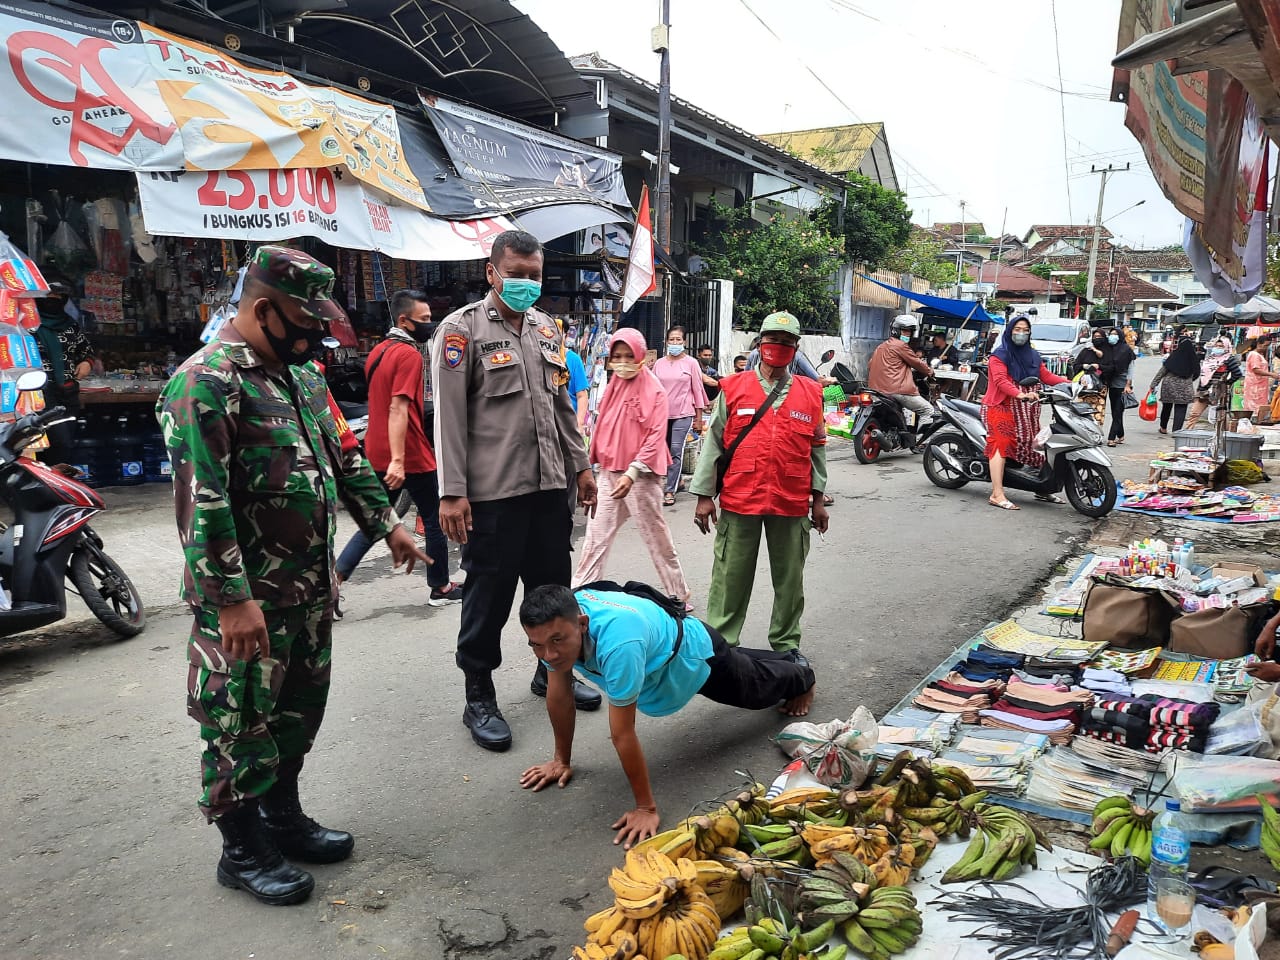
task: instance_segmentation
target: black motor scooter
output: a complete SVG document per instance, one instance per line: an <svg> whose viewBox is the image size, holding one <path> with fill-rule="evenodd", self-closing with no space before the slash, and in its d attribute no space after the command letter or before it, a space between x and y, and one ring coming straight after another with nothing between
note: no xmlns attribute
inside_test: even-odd
<svg viewBox="0 0 1280 960"><path fill-rule="evenodd" d="M13 522L0 533L0 574L10 602L9 609L0 610L0 638L56 623L66 617L66 580L100 621L123 638L142 632L146 619L142 599L128 577L103 550L102 539L87 525L91 516L105 509L105 503L94 490L21 453L51 426L69 420L64 408L55 407L0 425L0 500L13 510ZM31 371L18 379L18 392L27 393L42 389L47 378L42 371Z"/></svg>

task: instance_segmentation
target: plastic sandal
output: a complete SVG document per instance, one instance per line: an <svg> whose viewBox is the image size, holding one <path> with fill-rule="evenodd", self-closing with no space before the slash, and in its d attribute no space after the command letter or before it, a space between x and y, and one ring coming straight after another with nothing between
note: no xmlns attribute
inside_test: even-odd
<svg viewBox="0 0 1280 960"><path fill-rule="evenodd" d="M1004 510L1021 510L1018 506L1007 499L999 501L989 498L988 502L991 505Z"/></svg>

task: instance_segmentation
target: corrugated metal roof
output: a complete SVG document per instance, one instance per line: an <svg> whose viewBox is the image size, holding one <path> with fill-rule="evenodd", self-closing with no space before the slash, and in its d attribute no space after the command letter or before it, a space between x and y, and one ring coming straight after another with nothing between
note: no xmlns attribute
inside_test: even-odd
<svg viewBox="0 0 1280 960"><path fill-rule="evenodd" d="M864 123L785 132L761 134L761 138L794 155L811 161L830 173L843 173L858 170L865 156L883 132L883 123Z"/></svg>

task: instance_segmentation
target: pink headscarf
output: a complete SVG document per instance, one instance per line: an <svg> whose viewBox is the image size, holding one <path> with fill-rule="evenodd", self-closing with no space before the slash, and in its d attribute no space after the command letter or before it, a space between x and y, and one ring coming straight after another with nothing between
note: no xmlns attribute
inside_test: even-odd
<svg viewBox="0 0 1280 960"><path fill-rule="evenodd" d="M1201 365L1200 386L1207 386L1211 378L1226 361L1231 351L1231 342L1226 336L1220 336L1209 342L1206 346L1205 357ZM1209 351L1219 344L1227 351L1224 355L1217 357L1209 356Z"/></svg>
<svg viewBox="0 0 1280 960"><path fill-rule="evenodd" d="M617 342L625 343L632 350L634 361L642 365L636 377L626 380L615 375L611 377L602 396L590 445L590 459L607 470L626 471L634 461L642 461L655 475L664 476L672 461L666 442L667 416L667 397L655 374L643 362L646 352L645 340L637 329L623 328L614 333L609 342L610 351Z"/></svg>

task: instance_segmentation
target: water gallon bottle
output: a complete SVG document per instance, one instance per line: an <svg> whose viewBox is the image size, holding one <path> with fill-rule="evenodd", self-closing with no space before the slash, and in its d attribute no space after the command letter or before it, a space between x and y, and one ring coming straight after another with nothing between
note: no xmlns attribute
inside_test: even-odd
<svg viewBox="0 0 1280 960"><path fill-rule="evenodd" d="M100 475L102 451L104 444L103 439L93 433L93 428L89 419L81 416L77 423L76 438L71 447L71 456L70 463L80 471L82 475L79 479L90 486L101 486L102 480Z"/></svg>
<svg viewBox="0 0 1280 960"><path fill-rule="evenodd" d="M1165 809L1156 819L1153 828L1150 865L1148 871L1148 892L1146 908L1147 917L1164 928L1157 911L1157 893L1159 881L1166 879L1185 880L1188 875L1191 843L1187 834L1178 824L1180 817L1180 802L1176 800L1166 800Z"/></svg>
<svg viewBox="0 0 1280 960"><path fill-rule="evenodd" d="M151 483L158 482L167 483L171 482L171 464L162 434L157 430L152 430L146 436L143 446L143 464L145 481Z"/></svg>
<svg viewBox="0 0 1280 960"><path fill-rule="evenodd" d="M116 451L118 463L118 469L115 476L115 483L122 485L133 485L145 483L144 468L144 435L140 433L129 416L120 416L117 421Z"/></svg>

